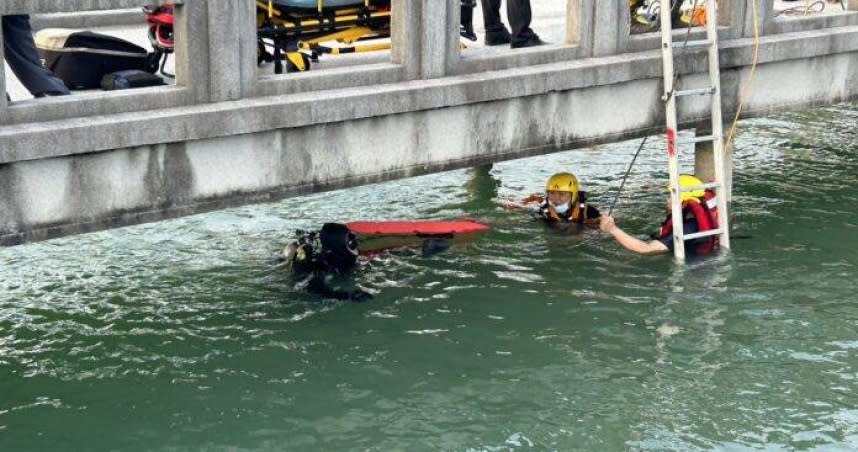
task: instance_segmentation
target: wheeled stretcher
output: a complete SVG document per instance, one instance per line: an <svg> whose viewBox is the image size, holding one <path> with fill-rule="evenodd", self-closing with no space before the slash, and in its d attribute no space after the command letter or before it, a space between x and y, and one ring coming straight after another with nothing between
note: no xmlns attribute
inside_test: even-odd
<svg viewBox="0 0 858 452"><path fill-rule="evenodd" d="M256 3L257 20L258 63L273 62L276 73L282 73L285 65L286 72L301 72L309 70L312 62L317 62L322 55L334 55L390 50L391 0L246 0ZM168 3L161 6L144 8L149 26L149 36L158 60L165 60L174 51L173 28L173 5ZM462 15L461 36L474 41L477 39L473 29L473 12L477 0L461 0Z"/></svg>
<svg viewBox="0 0 858 452"><path fill-rule="evenodd" d="M391 6L388 0L256 0L257 12L259 63L274 62L275 73L283 73L284 63L287 72L302 72L310 69L312 62L317 62L322 55L338 55L352 53L372 52L390 49ZM473 9L476 5L476 0L462 0L462 36L472 40L477 40L473 30Z"/></svg>

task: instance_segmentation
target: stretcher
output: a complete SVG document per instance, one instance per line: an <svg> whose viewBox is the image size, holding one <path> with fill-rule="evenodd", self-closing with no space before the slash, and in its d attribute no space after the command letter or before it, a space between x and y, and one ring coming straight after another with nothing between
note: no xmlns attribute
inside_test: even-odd
<svg viewBox="0 0 858 452"><path fill-rule="evenodd" d="M391 0L247 0L256 4L258 63L273 62L276 73L288 72L301 72L310 70L311 64L324 55L338 55L389 50L391 27ZM159 6L149 6L143 8L149 27L149 37L162 70L167 59L174 51L174 6L170 2ZM473 29L473 12L477 0L461 0L461 35L473 41L477 39Z"/></svg>
<svg viewBox="0 0 858 452"><path fill-rule="evenodd" d="M312 63L317 62L324 55L338 55L390 50L391 14L390 0L256 0L257 16L258 63L273 62L275 73L282 73L285 65L286 72L302 72L310 70ZM473 30L473 9L476 5L476 0L462 0L462 14L461 35L469 39L477 40Z"/></svg>

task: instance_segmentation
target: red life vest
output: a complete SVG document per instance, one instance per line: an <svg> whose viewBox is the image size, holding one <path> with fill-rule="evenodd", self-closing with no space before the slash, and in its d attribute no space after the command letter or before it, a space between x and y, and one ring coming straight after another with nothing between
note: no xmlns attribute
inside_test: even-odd
<svg viewBox="0 0 858 452"><path fill-rule="evenodd" d="M697 223L698 228L698 232L703 232L713 230L718 228L718 218L717 201L715 198L715 193L711 190L706 190L704 197L683 202L682 207L683 218L692 215ZM700 241L695 250L697 254L708 254L718 248L718 236L711 236ZM673 230L672 214L669 214L661 227L660 232L659 239L663 239L672 236Z"/></svg>

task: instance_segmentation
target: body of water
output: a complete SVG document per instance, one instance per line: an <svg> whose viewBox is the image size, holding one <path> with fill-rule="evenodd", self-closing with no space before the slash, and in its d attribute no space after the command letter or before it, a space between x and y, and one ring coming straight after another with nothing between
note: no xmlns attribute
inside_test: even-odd
<svg viewBox="0 0 858 452"><path fill-rule="evenodd" d="M608 206L638 142L630 142L463 170L0 250L0 451L87 450L434 450L493 451L520 450L858 450L858 257L858 128L858 107L847 105L744 122L735 148L735 229L753 238L735 241L733 252L682 266L667 256L639 258L595 230L573 237L498 207L501 201L539 191L551 172L575 171L596 205ZM359 284L377 293L374 300L360 304L324 300L297 290L276 255L299 228L313 229L328 221L459 218L470 217L490 223L494 229L434 256L404 249L377 255L354 276ZM663 143L651 142L636 166L615 214L618 225L646 237L663 219L666 173Z"/></svg>

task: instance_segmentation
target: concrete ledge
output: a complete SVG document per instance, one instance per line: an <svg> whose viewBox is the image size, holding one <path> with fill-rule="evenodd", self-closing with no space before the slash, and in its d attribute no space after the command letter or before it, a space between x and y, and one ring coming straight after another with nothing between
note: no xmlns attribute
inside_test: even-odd
<svg viewBox="0 0 858 452"><path fill-rule="evenodd" d="M143 24L143 14L140 7L117 10L95 11L80 13L65 13L43 14L34 15L31 19L31 23L34 29L37 30L48 28L61 28L84 29L118 26L124 26L139 25Z"/></svg>
<svg viewBox="0 0 858 452"><path fill-rule="evenodd" d="M407 80L405 67L389 63L378 63L356 66L340 67L326 70L280 75L269 74L259 76L255 85L253 93L255 97L303 93L314 91L330 90L372 85L385 85Z"/></svg>
<svg viewBox="0 0 858 452"><path fill-rule="evenodd" d="M774 34L791 33L803 31L817 30L849 26L858 25L858 11L850 11L843 14L836 15L813 17L815 16L791 18L774 18L770 20L766 26L766 34L770 35Z"/></svg>
<svg viewBox="0 0 858 452"><path fill-rule="evenodd" d="M659 32L653 32L634 35L630 36L626 45L626 52L636 52L660 49L661 43L661 36ZM686 38L690 41L705 39L707 34L703 28L692 29L690 33L686 30L677 30L673 32L673 40L678 43L684 42ZM730 36L734 33L731 27L721 26L718 33L720 43L729 42ZM677 54L682 50L678 49L674 51Z"/></svg>
<svg viewBox="0 0 858 452"><path fill-rule="evenodd" d="M3 124L21 124L37 122L58 121L64 118L83 117L97 115L114 115L142 110L150 110L175 108L191 104L193 99L188 89L176 86L156 87L111 92L97 91L82 93L77 93L73 96L50 99L38 99L15 102L6 111L6 117L0 121L0 132ZM45 102L50 102L51 108L45 109Z"/></svg>
<svg viewBox="0 0 858 452"><path fill-rule="evenodd" d="M195 140L403 113L614 84L643 79L660 80L662 63L659 51L646 52L430 80L232 101L176 108L0 127L0 164L74 154L162 143ZM765 37L761 43L761 64L796 59L804 60L821 56L858 51L858 26ZM747 66L753 57L753 40L741 39L724 43L722 54L722 69ZM681 74L704 73L706 66L705 53L690 53L677 67ZM40 101L45 108L61 104L65 99L49 99ZM57 141L77 144L76 149L56 149Z"/></svg>
<svg viewBox="0 0 858 452"><path fill-rule="evenodd" d="M503 54L482 55L476 54L470 55L467 49L462 52L459 60L451 75L473 74L483 72L504 70L519 67L524 67L548 64L578 59L583 55L584 49L579 47L555 45L518 50Z"/></svg>
<svg viewBox="0 0 858 452"><path fill-rule="evenodd" d="M205 1L203 0L146 0L142 2L138 0L3 0L0 4L0 15L23 14L33 15L47 13L79 13L88 11L113 10L139 8L144 4L150 4L154 5L166 3L183 4L189 1Z"/></svg>

